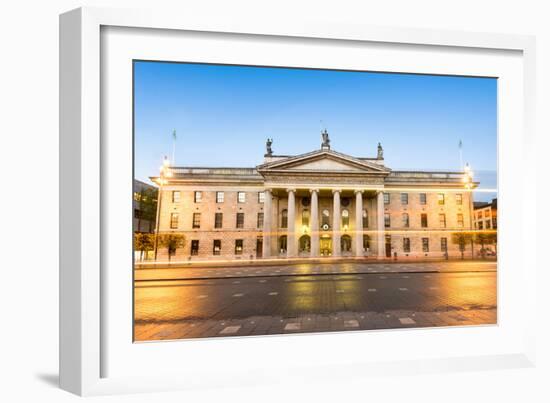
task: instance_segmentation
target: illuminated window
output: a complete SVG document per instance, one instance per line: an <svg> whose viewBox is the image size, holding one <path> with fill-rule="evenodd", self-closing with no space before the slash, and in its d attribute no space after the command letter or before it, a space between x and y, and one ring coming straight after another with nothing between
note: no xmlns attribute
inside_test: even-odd
<svg viewBox="0 0 550 403"><path fill-rule="evenodd" d="M446 226L446 215L444 214L439 214L439 225L441 228L445 228Z"/></svg>
<svg viewBox="0 0 550 403"><path fill-rule="evenodd" d="M197 229L195 228L200 228L201 213L193 213L193 219L192 228Z"/></svg>
<svg viewBox="0 0 550 403"><path fill-rule="evenodd" d="M213 255L220 255L221 253L221 240L214 240L213 243Z"/></svg>
<svg viewBox="0 0 550 403"><path fill-rule="evenodd" d="M384 225L387 229L388 228L391 226L390 215L389 213L385 213L384 216Z"/></svg>
<svg viewBox="0 0 550 403"><path fill-rule="evenodd" d="M223 203L224 201L224 192L222 191L217 191L216 194L216 203Z"/></svg>
<svg viewBox="0 0 550 403"><path fill-rule="evenodd" d="M464 217L462 213L458 213L457 216L457 226L460 227L464 227Z"/></svg>
<svg viewBox="0 0 550 403"><path fill-rule="evenodd" d="M444 205L445 203L445 194L443 193L438 193L438 204L440 205Z"/></svg>
<svg viewBox="0 0 550 403"><path fill-rule="evenodd" d="M238 203L245 203L246 199L246 193L244 192L237 192L237 199Z"/></svg>
<svg viewBox="0 0 550 403"><path fill-rule="evenodd" d="M200 203L202 200L202 192L200 191L195 191L194 194L194 202L196 203Z"/></svg>
<svg viewBox="0 0 550 403"><path fill-rule="evenodd" d="M173 191L172 194L172 201L173 203L177 203L180 202L180 198L181 194L180 191Z"/></svg>
<svg viewBox="0 0 550 403"><path fill-rule="evenodd" d="M262 192L258 192L258 203L264 203L265 199L265 192L261 191Z"/></svg>
<svg viewBox="0 0 550 403"><path fill-rule="evenodd" d="M456 194L455 196L455 200L457 205L462 205L462 200L463 202L462 195L463 194Z"/></svg>
<svg viewBox="0 0 550 403"><path fill-rule="evenodd" d="M237 255L241 255L243 252L243 240L241 239L236 239L235 242L235 254Z"/></svg>
<svg viewBox="0 0 550 403"><path fill-rule="evenodd" d="M172 229L176 229L178 228L179 214L180 213L171 213L170 220L170 228Z"/></svg>
<svg viewBox="0 0 550 403"><path fill-rule="evenodd" d="M302 211L302 226L309 226L310 214L309 210L306 209Z"/></svg>
<svg viewBox="0 0 550 403"><path fill-rule="evenodd" d="M330 227L330 213L328 209L324 209L322 212L322 221L321 225L326 228Z"/></svg>
<svg viewBox="0 0 550 403"><path fill-rule="evenodd" d="M388 193L383 193L384 204L389 204L390 202L390 194Z"/></svg>
<svg viewBox="0 0 550 403"><path fill-rule="evenodd" d="M363 210L362 215L362 222L363 228L368 228L368 212L367 210Z"/></svg>
<svg viewBox="0 0 550 403"><path fill-rule="evenodd" d="M342 213L342 227L349 227L349 212L347 209L343 209L341 215Z"/></svg>

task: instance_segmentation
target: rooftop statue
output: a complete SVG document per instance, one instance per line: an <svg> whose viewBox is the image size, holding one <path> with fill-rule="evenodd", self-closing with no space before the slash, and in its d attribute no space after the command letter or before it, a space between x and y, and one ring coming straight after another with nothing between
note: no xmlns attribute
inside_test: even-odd
<svg viewBox="0 0 550 403"><path fill-rule="evenodd" d="M266 152L265 156L269 156L269 157L273 155L272 147L273 139L267 138L266 143Z"/></svg>
<svg viewBox="0 0 550 403"><path fill-rule="evenodd" d="M322 139L321 149L330 149L330 142L329 135L326 129L321 133Z"/></svg>
<svg viewBox="0 0 550 403"><path fill-rule="evenodd" d="M380 142L378 143L377 152L377 159L381 159L385 158L383 156L383 149Z"/></svg>

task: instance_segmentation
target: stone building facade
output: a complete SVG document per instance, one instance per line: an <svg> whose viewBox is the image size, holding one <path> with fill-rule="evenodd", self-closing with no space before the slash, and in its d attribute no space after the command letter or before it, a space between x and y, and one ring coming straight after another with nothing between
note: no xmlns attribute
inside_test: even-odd
<svg viewBox="0 0 550 403"><path fill-rule="evenodd" d="M161 176L152 178L160 187L159 232L177 232L185 235L185 246L176 251L173 261L217 259L249 259L351 257L383 259L388 258L415 258L460 256L459 245L453 242L453 233L473 230L473 189L476 184L463 172L394 171L385 165L381 145L375 158L355 157L331 150L327 133L319 150L293 156L273 155L269 139L263 163L255 168L167 167ZM167 250L158 250L158 260L167 260Z"/></svg>

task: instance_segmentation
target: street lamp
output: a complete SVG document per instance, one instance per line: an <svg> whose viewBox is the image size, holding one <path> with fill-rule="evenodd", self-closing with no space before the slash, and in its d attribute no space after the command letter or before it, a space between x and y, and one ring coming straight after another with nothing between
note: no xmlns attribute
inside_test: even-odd
<svg viewBox="0 0 550 403"><path fill-rule="evenodd" d="M155 263L157 260L158 244L160 221L160 215L162 198L163 190L163 185L167 184L166 177L171 177L172 173L169 169L169 161L165 155L162 166L160 168L160 174L157 182L159 185L159 193L157 206L156 225L156 229L154 249L154 257Z"/></svg>
<svg viewBox="0 0 550 403"><path fill-rule="evenodd" d="M467 162L464 170L465 174L464 175L463 180L465 187L469 191L470 209L470 231L475 230L473 227L473 216L474 212L473 207L473 198L471 188L472 190L474 185L473 182L473 178L474 174L473 171ZM474 259L474 243L473 236L471 236L471 247L472 259Z"/></svg>

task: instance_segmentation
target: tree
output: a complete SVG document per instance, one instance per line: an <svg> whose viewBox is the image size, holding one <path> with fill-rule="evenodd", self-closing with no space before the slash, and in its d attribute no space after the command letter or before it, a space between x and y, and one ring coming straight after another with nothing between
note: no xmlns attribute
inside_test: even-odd
<svg viewBox="0 0 550 403"><path fill-rule="evenodd" d="M155 235L150 233L134 233L134 249L140 251L140 261L143 260L143 254L154 249L154 241Z"/></svg>
<svg viewBox="0 0 550 403"><path fill-rule="evenodd" d="M141 233L141 224L142 220L149 221L149 227L148 231L151 232L153 231L153 224L156 218L156 214L158 193L158 189L154 188L142 188L140 192L138 201L139 205L139 213L137 227L136 231Z"/></svg>
<svg viewBox="0 0 550 403"><path fill-rule="evenodd" d="M451 234L451 239L453 243L459 245L459 247L461 254L461 258L464 259L464 254L465 248L467 243L471 243L473 241L474 235L472 232L462 231L460 232L455 232Z"/></svg>
<svg viewBox="0 0 550 403"><path fill-rule="evenodd" d="M172 255L174 255L177 249L183 247L185 244L185 236L180 233L171 232L169 233L163 233L159 235L158 243L160 247L166 247L168 250L168 256L170 262Z"/></svg>
<svg viewBox="0 0 550 403"><path fill-rule="evenodd" d="M482 258L485 258L485 254L486 252L485 246L491 244L495 243L496 244L497 239L496 232L490 232L484 231L486 232L480 232L476 233L475 240L473 241L477 244L481 245L481 254Z"/></svg>

